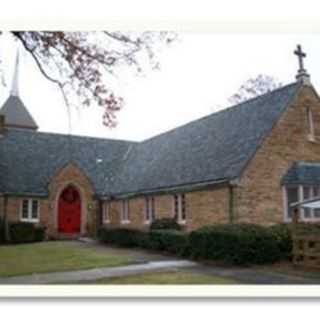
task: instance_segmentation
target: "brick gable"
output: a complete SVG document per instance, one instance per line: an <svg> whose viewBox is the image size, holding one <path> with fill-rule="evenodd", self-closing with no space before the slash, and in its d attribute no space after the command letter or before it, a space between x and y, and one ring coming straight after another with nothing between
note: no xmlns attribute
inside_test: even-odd
<svg viewBox="0 0 320 320"><path fill-rule="evenodd" d="M298 91L297 95L277 122L275 123L273 128L247 166L241 177L239 186L235 190L235 198L234 205L236 221L264 224L270 224L279 222L283 222L283 197L280 182L281 178L292 164L294 161L303 160L315 160L320 161L320 101L314 89L308 86L304 86ZM308 140L308 125L306 107L311 108L313 115L316 141L312 142Z"/></svg>

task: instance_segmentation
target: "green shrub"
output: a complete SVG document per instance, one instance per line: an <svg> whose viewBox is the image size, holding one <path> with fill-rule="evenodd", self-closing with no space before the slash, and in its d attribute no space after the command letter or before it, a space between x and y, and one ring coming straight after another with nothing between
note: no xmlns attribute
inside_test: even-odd
<svg viewBox="0 0 320 320"><path fill-rule="evenodd" d="M40 225L36 225L34 229L34 240L35 242L44 241L46 238L46 229L48 229L44 226Z"/></svg>
<svg viewBox="0 0 320 320"><path fill-rule="evenodd" d="M34 241L34 224L32 223L22 222L18 222L16 223L11 223L10 226L10 241L14 243L19 243L30 242Z"/></svg>
<svg viewBox="0 0 320 320"><path fill-rule="evenodd" d="M161 251L165 251L179 255L186 255L188 251L188 234L184 233L180 231L172 230L156 230L148 232L143 231L134 229L120 228L111 228L101 227L98 232L98 239L102 242L116 245L124 247L138 247L146 249L156 250Z"/></svg>
<svg viewBox="0 0 320 320"><path fill-rule="evenodd" d="M45 227L26 222L18 222L14 223L10 223L9 229L10 235L10 241L13 243L25 243L37 241L43 241L45 237Z"/></svg>
<svg viewBox="0 0 320 320"><path fill-rule="evenodd" d="M146 247L148 243L146 232L134 229L124 228L111 228L101 227L98 232L98 239L102 242L116 245L126 247L135 247L137 246Z"/></svg>
<svg viewBox="0 0 320 320"><path fill-rule="evenodd" d="M181 256L187 256L189 252L189 236L187 233L175 230L156 230L150 232L150 236L151 242L149 242L153 245L152 249L165 251Z"/></svg>
<svg viewBox="0 0 320 320"><path fill-rule="evenodd" d="M270 227L269 228L269 232L270 230L271 234L275 239L281 254L281 258L284 259L288 259L291 257L292 253L292 235L291 226L288 224L277 224Z"/></svg>
<svg viewBox="0 0 320 320"><path fill-rule="evenodd" d="M222 225L217 225L207 226L191 232L189 241L190 245L190 249L192 257L210 260L218 260L237 265L245 265L271 263L277 261L280 257L280 251L276 241L267 228L261 226L250 224L226 224Z"/></svg>
<svg viewBox="0 0 320 320"><path fill-rule="evenodd" d="M162 219L157 219L152 222L150 226L150 230L181 230L181 226L178 224L174 218L160 218Z"/></svg>

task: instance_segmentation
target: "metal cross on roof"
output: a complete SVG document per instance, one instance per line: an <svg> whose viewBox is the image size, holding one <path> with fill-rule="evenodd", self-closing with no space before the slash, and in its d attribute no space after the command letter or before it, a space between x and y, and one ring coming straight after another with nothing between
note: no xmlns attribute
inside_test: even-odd
<svg viewBox="0 0 320 320"><path fill-rule="evenodd" d="M294 52L294 53L298 58L299 65L298 74L296 75L296 79L299 80L303 81L306 84L310 83L310 79L309 75L304 67L304 63L303 59L307 56L302 50L301 45L297 45L297 49Z"/></svg>
<svg viewBox="0 0 320 320"><path fill-rule="evenodd" d="M299 73L304 72L306 72L305 68L304 70L303 58L307 57L306 56L306 53L303 52L301 46L302 45L297 45L297 49L294 52L294 54L298 56L299 65L299 69L298 71Z"/></svg>

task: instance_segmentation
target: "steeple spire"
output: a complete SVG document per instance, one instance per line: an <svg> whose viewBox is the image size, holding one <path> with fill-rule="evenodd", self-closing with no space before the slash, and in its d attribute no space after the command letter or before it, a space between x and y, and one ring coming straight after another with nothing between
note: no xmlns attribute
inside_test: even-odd
<svg viewBox="0 0 320 320"><path fill-rule="evenodd" d="M33 130L37 130L38 126L32 116L27 109L19 96L19 90L18 85L19 75L18 77L19 69L19 48L17 51L12 81L12 85L10 94L8 98L0 110L0 115L5 116L5 127L10 128L16 128Z"/></svg>
<svg viewBox="0 0 320 320"><path fill-rule="evenodd" d="M19 87L18 83L19 77L19 49L17 49L16 59L15 63L13 76L12 81L11 92L10 92L12 96L19 96Z"/></svg>

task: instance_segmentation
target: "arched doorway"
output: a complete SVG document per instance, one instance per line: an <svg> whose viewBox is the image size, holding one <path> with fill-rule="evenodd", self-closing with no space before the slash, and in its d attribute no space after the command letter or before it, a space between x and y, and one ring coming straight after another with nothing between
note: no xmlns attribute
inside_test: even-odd
<svg viewBox="0 0 320 320"><path fill-rule="evenodd" d="M70 234L75 233L80 233L81 225L81 198L79 193L77 189L70 185L61 192L58 202L58 233L66 233Z"/></svg>

